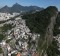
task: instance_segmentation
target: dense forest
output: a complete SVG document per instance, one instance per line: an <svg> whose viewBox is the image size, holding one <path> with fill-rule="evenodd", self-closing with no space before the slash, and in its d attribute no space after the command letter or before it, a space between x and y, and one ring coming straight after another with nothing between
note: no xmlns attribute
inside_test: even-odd
<svg viewBox="0 0 60 56"><path fill-rule="evenodd" d="M27 27L28 25L32 33L33 32L40 33L41 34L42 32L42 35L45 31L50 22L50 18L57 12L54 12L58 10L57 9L56 7L50 7L52 6L49 7L46 9L39 12L38 12L31 14L27 14L22 17L22 18L27 20L26 21Z"/></svg>

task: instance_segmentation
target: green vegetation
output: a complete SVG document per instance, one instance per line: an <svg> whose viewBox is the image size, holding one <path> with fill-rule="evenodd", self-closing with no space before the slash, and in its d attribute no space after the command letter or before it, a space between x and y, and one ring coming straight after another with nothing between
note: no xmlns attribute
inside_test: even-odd
<svg viewBox="0 0 60 56"><path fill-rule="evenodd" d="M52 43L49 47L48 45L47 51L47 55L50 56L56 56L60 55L60 51L57 49L59 48L57 44L59 42L57 40L53 39Z"/></svg>
<svg viewBox="0 0 60 56"><path fill-rule="evenodd" d="M16 56L16 54L12 54L11 56Z"/></svg>
<svg viewBox="0 0 60 56"><path fill-rule="evenodd" d="M1 27L0 28L0 34L1 32L0 37L0 43L6 36L5 37L5 32L6 32L11 29L12 29L12 25L10 24L5 24ZM8 42L8 41L7 40L7 42Z"/></svg>
<svg viewBox="0 0 60 56"><path fill-rule="evenodd" d="M12 29L12 25L10 24L5 24L1 27L0 28L2 32L7 32L7 31Z"/></svg>
<svg viewBox="0 0 60 56"><path fill-rule="evenodd" d="M10 40L6 40L6 43L8 43L13 39L8 39Z"/></svg>
<svg viewBox="0 0 60 56"><path fill-rule="evenodd" d="M0 43L5 37L5 35L1 34L0 35Z"/></svg>
<svg viewBox="0 0 60 56"><path fill-rule="evenodd" d="M47 27L51 21L50 18L54 15L56 14L57 8L55 7L50 7L52 6L49 7L46 9L36 13L32 14L27 14L22 17L24 19L26 19L26 25L30 28L31 32L33 32L43 34L45 33Z"/></svg>
<svg viewBox="0 0 60 56"><path fill-rule="evenodd" d="M3 51L1 47L0 48L0 53L3 53Z"/></svg>
<svg viewBox="0 0 60 56"><path fill-rule="evenodd" d="M59 30L60 24L60 13L59 11L57 18L56 17L56 22L53 33L54 33L54 37L55 36L58 34L60 34L60 28Z"/></svg>

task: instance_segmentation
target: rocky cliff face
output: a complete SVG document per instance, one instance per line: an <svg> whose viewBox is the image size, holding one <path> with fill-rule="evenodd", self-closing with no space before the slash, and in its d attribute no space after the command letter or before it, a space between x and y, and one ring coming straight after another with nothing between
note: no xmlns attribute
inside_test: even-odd
<svg viewBox="0 0 60 56"><path fill-rule="evenodd" d="M51 21L47 28L46 34L48 34L44 37L48 38L48 40L47 38L48 42L52 42L53 36L53 32L54 26L56 22L56 18L57 18L58 13L57 11L56 16L55 14L52 18L51 16Z"/></svg>
<svg viewBox="0 0 60 56"><path fill-rule="evenodd" d="M51 21L47 28L46 32L43 43L42 42L42 47L46 45L45 49L42 49L40 55L38 56L43 56L41 55L46 56L48 56L46 54L46 50L48 47L52 42L54 35L53 37L53 32L54 26L56 19L58 13L57 12L56 16L51 17Z"/></svg>
<svg viewBox="0 0 60 56"><path fill-rule="evenodd" d="M44 50L42 49L40 55L38 56L43 56L41 55L46 56L48 56L46 54L46 50L48 47L52 42L54 36L53 35L54 26L56 22L57 14L58 16L58 11L56 11L56 14L50 18L51 20L51 21L46 30L46 33L44 38L45 38L44 42L42 43L42 47L45 45L46 45L45 49Z"/></svg>

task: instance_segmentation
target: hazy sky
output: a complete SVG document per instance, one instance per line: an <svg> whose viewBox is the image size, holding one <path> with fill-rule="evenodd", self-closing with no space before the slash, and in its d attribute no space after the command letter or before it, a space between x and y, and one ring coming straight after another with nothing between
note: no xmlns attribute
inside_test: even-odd
<svg viewBox="0 0 60 56"><path fill-rule="evenodd" d="M47 8L45 7L52 6L56 6L60 11L60 0L0 0L0 7L5 6L6 5L11 6L16 3L18 3L24 6L36 5L37 6Z"/></svg>

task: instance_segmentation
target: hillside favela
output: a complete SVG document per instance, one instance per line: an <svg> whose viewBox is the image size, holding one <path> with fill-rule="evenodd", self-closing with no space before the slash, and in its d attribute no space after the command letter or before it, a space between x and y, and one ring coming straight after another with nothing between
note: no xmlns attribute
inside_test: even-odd
<svg viewBox="0 0 60 56"><path fill-rule="evenodd" d="M0 0L0 56L60 56L60 0Z"/></svg>

